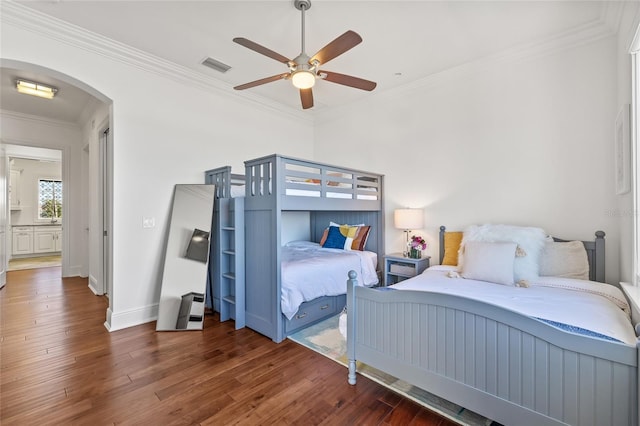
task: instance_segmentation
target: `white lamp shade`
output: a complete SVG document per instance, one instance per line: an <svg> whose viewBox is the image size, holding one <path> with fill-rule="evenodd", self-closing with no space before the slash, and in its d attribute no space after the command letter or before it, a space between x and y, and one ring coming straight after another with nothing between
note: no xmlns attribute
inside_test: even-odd
<svg viewBox="0 0 640 426"><path fill-rule="evenodd" d="M424 211L421 209L411 209L406 208L402 209L396 209L394 212L394 224L396 228L406 230L413 230L422 229L424 225Z"/></svg>

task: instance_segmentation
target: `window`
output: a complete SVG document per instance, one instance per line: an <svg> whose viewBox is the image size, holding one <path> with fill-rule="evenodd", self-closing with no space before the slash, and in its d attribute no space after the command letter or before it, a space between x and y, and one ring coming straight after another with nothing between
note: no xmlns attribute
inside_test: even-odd
<svg viewBox="0 0 640 426"><path fill-rule="evenodd" d="M62 217L62 209L63 205L62 194L62 181L54 179L38 179L38 219L49 219L53 222Z"/></svg>

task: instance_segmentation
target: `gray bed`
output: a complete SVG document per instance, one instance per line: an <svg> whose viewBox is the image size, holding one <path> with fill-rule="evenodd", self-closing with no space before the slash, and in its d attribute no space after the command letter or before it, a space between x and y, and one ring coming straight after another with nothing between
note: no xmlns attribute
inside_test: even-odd
<svg viewBox="0 0 640 426"><path fill-rule="evenodd" d="M635 346L569 333L527 316L496 306L457 296L419 291L387 291L356 286L356 274L352 271L348 282L347 349L349 361L349 383L356 384L356 360L365 363L505 425L638 425L638 371L639 349ZM585 242L593 279L604 280L604 232L598 231L594 240Z"/></svg>
<svg viewBox="0 0 640 426"><path fill-rule="evenodd" d="M363 223L371 226L366 250L378 253L378 262L382 261L384 249L384 231L383 180L382 175L274 154L245 162L246 194L245 198L246 266L246 326L279 342L292 333L340 312L346 304L346 295L322 297L303 303L294 317L290 320L281 312L281 272L283 212L308 212L310 241L319 242L330 221L350 224Z"/></svg>

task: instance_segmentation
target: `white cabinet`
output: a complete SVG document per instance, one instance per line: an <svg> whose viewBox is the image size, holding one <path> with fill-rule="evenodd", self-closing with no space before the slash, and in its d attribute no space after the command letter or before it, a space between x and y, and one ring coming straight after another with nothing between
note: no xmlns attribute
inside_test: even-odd
<svg viewBox="0 0 640 426"><path fill-rule="evenodd" d="M42 227L34 227L33 237L34 239L33 253L39 253L56 252L61 251L61 241L62 227L44 226Z"/></svg>
<svg viewBox="0 0 640 426"><path fill-rule="evenodd" d="M54 231L54 251L59 252L62 250L62 229L60 228L56 231Z"/></svg>
<svg viewBox="0 0 640 426"><path fill-rule="evenodd" d="M12 255L24 255L48 253L60 252L62 248L62 226L14 226L12 231Z"/></svg>
<svg viewBox="0 0 640 426"><path fill-rule="evenodd" d="M29 226L25 226L23 227L13 227L12 238L12 255L18 255L29 254L33 253L33 227Z"/></svg>
<svg viewBox="0 0 640 426"><path fill-rule="evenodd" d="M22 208L21 201L20 187L20 183L21 171L12 169L10 172L9 188L10 198L10 210L19 210Z"/></svg>

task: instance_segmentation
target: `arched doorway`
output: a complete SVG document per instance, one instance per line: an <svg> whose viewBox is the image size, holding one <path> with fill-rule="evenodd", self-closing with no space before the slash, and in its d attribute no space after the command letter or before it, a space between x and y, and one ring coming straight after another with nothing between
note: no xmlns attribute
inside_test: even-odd
<svg viewBox="0 0 640 426"><path fill-rule="evenodd" d="M90 289L97 294L111 294L110 280L111 256L108 240L111 236L111 195L109 191L112 172L111 150L112 104L110 99L92 87L65 74L34 64L0 58L2 110L2 144L60 150L65 211L61 218L62 226L62 276L88 276ZM17 78L44 83L55 87L59 90L52 102L17 93L15 83ZM5 254L10 246L8 225L11 218L5 191L5 218L2 228L4 235L0 242L4 244ZM5 174L9 173L7 163L5 163Z"/></svg>

